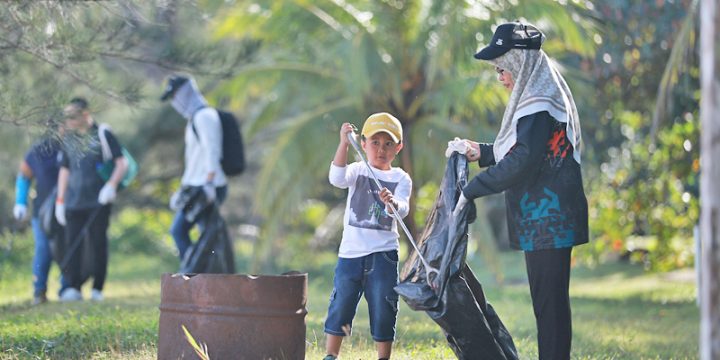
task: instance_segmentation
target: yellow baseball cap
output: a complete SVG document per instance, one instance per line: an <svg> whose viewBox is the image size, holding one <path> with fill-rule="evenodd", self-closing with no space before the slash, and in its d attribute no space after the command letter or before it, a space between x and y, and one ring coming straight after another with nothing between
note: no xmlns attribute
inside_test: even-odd
<svg viewBox="0 0 720 360"><path fill-rule="evenodd" d="M370 115L366 120L363 126L361 134L366 138L368 138L379 132L384 132L390 135L395 143L401 143L403 136L402 126L399 120L389 113L382 112Z"/></svg>

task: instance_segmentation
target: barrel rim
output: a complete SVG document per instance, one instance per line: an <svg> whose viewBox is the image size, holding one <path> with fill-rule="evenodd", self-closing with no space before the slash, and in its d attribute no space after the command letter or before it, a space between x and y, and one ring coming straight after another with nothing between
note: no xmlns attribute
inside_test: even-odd
<svg viewBox="0 0 720 360"><path fill-rule="evenodd" d="M287 273L276 275L270 275L262 274L258 275L252 274L227 274L205 273L163 273L161 277L180 278L187 278L186 280L198 277L219 278L225 277L230 278L239 279L243 278L252 280L259 279L274 279L301 278L308 278L308 272L297 272L295 273Z"/></svg>

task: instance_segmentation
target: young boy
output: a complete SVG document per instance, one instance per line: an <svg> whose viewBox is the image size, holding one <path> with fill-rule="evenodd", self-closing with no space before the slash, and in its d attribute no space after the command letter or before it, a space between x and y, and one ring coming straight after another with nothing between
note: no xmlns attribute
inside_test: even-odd
<svg viewBox="0 0 720 360"><path fill-rule="evenodd" d="M394 290L398 280L398 237L397 225L393 220L389 203L393 205L402 218L408 215L412 183L408 174L401 169L392 167L391 163L402 148L402 126L396 118L387 113L378 113L370 116L363 125L361 144L373 172L383 186L379 190L368 167L361 161L346 165L349 142L347 135L352 131L352 124L343 123L340 132L340 142L329 171L329 182L340 189L349 188L344 219L344 227L334 279L334 288L331 295L325 329L327 335L326 356L324 360L337 359L344 336L350 335L354 316L361 296L364 292L369 311L371 334L376 343L379 359L389 359L394 338L397 314L398 296Z"/></svg>

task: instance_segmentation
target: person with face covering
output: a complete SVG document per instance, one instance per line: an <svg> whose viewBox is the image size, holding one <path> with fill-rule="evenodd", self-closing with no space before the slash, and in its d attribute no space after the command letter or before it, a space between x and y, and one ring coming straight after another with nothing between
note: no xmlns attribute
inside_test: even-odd
<svg viewBox="0 0 720 360"><path fill-rule="evenodd" d="M222 127L217 110L208 106L207 102L199 90L195 81L190 76L174 75L168 78L167 87L161 97L161 101L171 100L171 105L187 122L185 129L185 167L181 182L181 187L202 187L207 202L221 204L225 199L227 192L227 178L221 167L222 147ZM184 209L177 205L182 189L180 189L171 197L170 206L176 213L170 232L176 244L181 261L191 245L190 232L195 223L187 220ZM198 218L201 228L204 223L204 218Z"/></svg>
<svg viewBox="0 0 720 360"><path fill-rule="evenodd" d="M570 359L572 333L569 288L571 254L573 246L588 243L588 209L582 182L580 163L581 132L578 114L570 89L552 61L541 48L544 36L539 30L531 25L516 22L502 24L498 26L489 44L475 54L475 58L493 65L503 86L510 91L510 97L502 121L500 130L494 142L487 144L464 140L450 141L448 152L459 151L486 169L473 178L463 190L455 209L455 214L469 201L491 194L504 192L511 247L525 252L526 268L536 321L539 358L543 360L557 360Z"/></svg>

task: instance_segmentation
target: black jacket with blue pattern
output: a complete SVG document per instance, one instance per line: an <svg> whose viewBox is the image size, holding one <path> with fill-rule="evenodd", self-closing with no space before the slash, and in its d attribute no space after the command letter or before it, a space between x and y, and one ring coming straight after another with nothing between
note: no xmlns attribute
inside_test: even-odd
<svg viewBox="0 0 720 360"><path fill-rule="evenodd" d="M566 124L557 121L546 112L540 112L519 118L517 126L517 142L506 156L496 164L494 157L492 144L480 144L481 150L480 167L489 167L473 178L462 191L469 200L496 193L505 192L507 218L511 248L527 251L564 248L570 247L588 242L588 215L587 202L583 187L580 165L573 159L573 148L566 136Z"/></svg>

